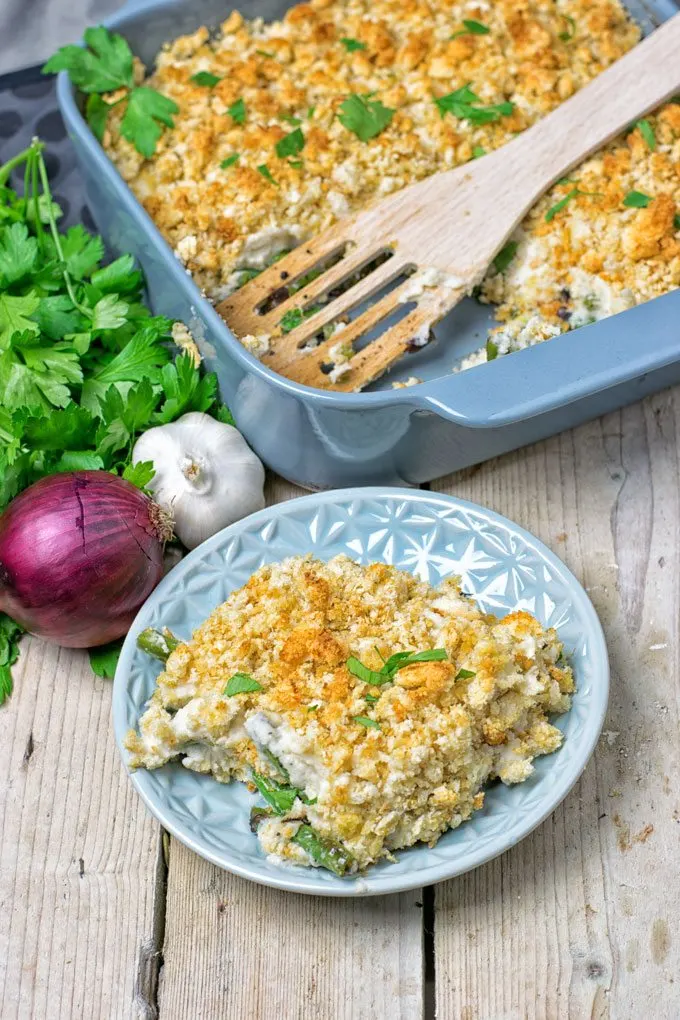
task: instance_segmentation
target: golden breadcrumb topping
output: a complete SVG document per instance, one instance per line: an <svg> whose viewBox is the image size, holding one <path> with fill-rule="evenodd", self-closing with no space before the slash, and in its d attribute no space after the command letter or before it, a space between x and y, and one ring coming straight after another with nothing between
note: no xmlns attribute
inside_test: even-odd
<svg viewBox="0 0 680 1020"><path fill-rule="evenodd" d="M659 109L583 164L566 181L555 186L533 209L513 238L517 251L504 272L491 271L482 287L482 299L497 304L496 315L503 325L493 332L486 350L468 360L468 364L509 352L647 301L680 286L680 103L672 102Z"/></svg>
<svg viewBox="0 0 680 1020"><path fill-rule="evenodd" d="M274 253L324 229L343 216L432 173L454 167L499 146L566 99L634 45L640 33L616 0L316 0L292 7L281 21L268 24L232 13L213 35L205 27L166 45L148 82L180 105L174 128L164 132L155 155L146 161L118 132L123 106L114 111L104 140L105 148L198 284L214 299L226 296L240 281L239 266L262 268ZM352 96L352 103L378 103L392 115L370 139L342 122L345 102ZM474 106L498 110L489 117L466 117L464 108L441 114L435 101L468 86L475 95ZM191 80L201 72L214 76L211 86ZM296 131L296 140L280 145Z"/></svg>
<svg viewBox="0 0 680 1020"><path fill-rule="evenodd" d="M282 774L305 796L281 817L268 818L257 831L266 852L307 866L315 862L292 839L302 822L346 848L359 868L419 841L434 843L444 831L460 824L483 804L482 786L494 776L509 784L529 777L533 757L556 750L562 733L548 721L548 713L567 711L574 682L556 634L525 612L513 612L501 620L484 613L449 579L436 588L381 562L364 567L340 555L327 564L303 556L262 567L171 654L140 724L140 735L130 732L127 741L133 767L155 768L179 756L186 767L213 774L218 781L252 780L252 770L279 782ZM361 670L379 672L396 652L426 652L434 658L407 663L382 682ZM236 684L243 692L228 694L236 674L242 675Z"/></svg>

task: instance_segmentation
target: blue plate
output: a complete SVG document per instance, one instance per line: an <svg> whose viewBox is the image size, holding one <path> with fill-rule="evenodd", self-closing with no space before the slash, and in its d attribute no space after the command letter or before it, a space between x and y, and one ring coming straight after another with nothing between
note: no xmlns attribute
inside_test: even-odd
<svg viewBox="0 0 680 1020"><path fill-rule="evenodd" d="M249 827L249 807L257 801L240 782L224 785L172 763L154 771L132 771L131 780L153 814L172 834L204 858L240 876L278 888L310 894L348 896L395 893L457 876L491 859L523 839L555 809L580 776L596 744L602 726L608 699L608 658L600 622L582 587L556 556L530 534L495 512L453 497L415 490L366 488L315 494L273 506L229 527L190 553L161 583L138 614L124 645L114 683L113 706L116 737L125 761L128 757L121 744L128 730L135 727L154 686L159 664L135 648L136 635L147 626L167 626L184 639L262 564L309 552L324 561L342 552L362 563L383 560L434 584L446 576L461 575L463 586L484 610L501 616L511 610L524 608L558 631L575 670L577 689L570 712L554 720L566 737L560 751L538 759L531 779L510 788L496 782L489 788L483 809L458 828L445 834L434 847L420 846L398 852L397 863L380 863L359 877L338 878L325 870L276 865L267 861Z"/></svg>

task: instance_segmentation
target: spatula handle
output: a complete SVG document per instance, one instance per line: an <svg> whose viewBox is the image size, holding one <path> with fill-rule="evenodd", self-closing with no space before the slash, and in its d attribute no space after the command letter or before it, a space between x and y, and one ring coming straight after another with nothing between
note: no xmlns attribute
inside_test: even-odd
<svg viewBox="0 0 680 1020"><path fill-rule="evenodd" d="M512 145L527 146L532 153L532 183L538 191L543 191L555 180L652 109L680 92L680 14L677 14L545 118L523 133Z"/></svg>

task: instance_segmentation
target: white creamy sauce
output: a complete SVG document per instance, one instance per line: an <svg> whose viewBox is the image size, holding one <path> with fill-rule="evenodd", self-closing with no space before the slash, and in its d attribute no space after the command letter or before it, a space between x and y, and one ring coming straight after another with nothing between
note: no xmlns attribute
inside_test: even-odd
<svg viewBox="0 0 680 1020"><path fill-rule="evenodd" d="M245 721L245 729L258 748L268 750L275 755L288 772L292 785L304 790L311 797L317 797L322 776L322 767L318 759L308 751L299 734L291 726L273 720L262 712L256 712Z"/></svg>
<svg viewBox="0 0 680 1020"><path fill-rule="evenodd" d="M263 269L268 266L274 256L283 251L295 247L301 239L294 230L287 228L266 228L249 236L242 250L239 262L241 268Z"/></svg>

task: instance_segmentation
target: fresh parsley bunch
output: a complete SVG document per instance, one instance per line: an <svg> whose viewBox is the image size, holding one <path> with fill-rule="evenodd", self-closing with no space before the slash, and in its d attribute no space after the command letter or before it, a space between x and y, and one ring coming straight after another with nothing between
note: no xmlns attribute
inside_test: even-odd
<svg viewBox="0 0 680 1020"><path fill-rule="evenodd" d="M167 423L190 411L212 412L222 421L233 423L228 409L218 404L216 375L200 373L189 352L173 356L169 318L153 316L140 300L144 279L128 253L103 266L104 242L78 225L61 234L56 223L62 212L51 197L40 141L36 141L0 168L0 512L15 495L41 477L60 471L106 469L143 488L154 477L152 463L131 464L131 454L137 436L151 426ZM12 690L11 666L17 658L21 628L0 612L0 705ZM121 642L116 642L91 652L92 667L101 676L112 676ZM7 186L12 170L24 168L24 197Z"/></svg>
<svg viewBox="0 0 680 1020"><path fill-rule="evenodd" d="M135 85L133 55L126 40L118 34L110 32L103 26L86 29L84 35L85 47L69 45L60 48L43 66L43 73L66 71L74 84L88 95L85 111L88 122L97 138L102 140L110 110L125 101L126 107L121 124L121 133L147 159L153 155L164 126L174 127L173 116L180 111L175 102L153 89ZM124 89L124 95L110 101L103 100L102 95Z"/></svg>
<svg viewBox="0 0 680 1020"><path fill-rule="evenodd" d="M169 422L189 411L214 411L218 399L215 374L201 375L188 352L173 358L170 336L171 321L162 316L152 316L140 299L144 279L129 254L103 266L104 242L78 225L61 234L55 224L60 211L51 198L40 143L36 142L0 169L0 510L21 490L45 475L61 471L99 469L113 471L143 488L154 475L150 464L131 465L131 451L137 436L151 426ZM10 170L24 162L27 185L26 197L20 197L6 185ZM231 418L223 407L216 412L225 421Z"/></svg>

